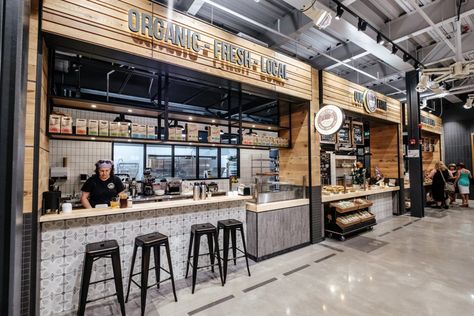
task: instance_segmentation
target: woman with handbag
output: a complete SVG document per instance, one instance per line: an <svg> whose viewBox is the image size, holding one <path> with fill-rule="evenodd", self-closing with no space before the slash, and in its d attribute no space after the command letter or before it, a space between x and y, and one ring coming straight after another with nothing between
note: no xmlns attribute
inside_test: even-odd
<svg viewBox="0 0 474 316"><path fill-rule="evenodd" d="M452 179L449 182L453 184L454 186L455 191L448 193L449 197L449 205L456 205L456 196L459 192L458 187L455 183L455 179L457 179L457 166L455 163L451 163L448 165L448 169L450 173Z"/></svg>
<svg viewBox="0 0 474 316"><path fill-rule="evenodd" d="M441 160L435 164L435 168L432 171L429 176L432 180L432 192L433 198L436 202L438 207L442 207L448 210L449 206L447 205L448 191L454 191L454 186L448 182L451 178L451 175L446 166Z"/></svg>
<svg viewBox="0 0 474 316"><path fill-rule="evenodd" d="M459 192L462 198L462 202L461 207L468 207L470 190L469 188L470 184L470 179L472 179L472 176L470 171L466 169L464 163L458 163L458 171L457 176L455 182L459 188Z"/></svg>

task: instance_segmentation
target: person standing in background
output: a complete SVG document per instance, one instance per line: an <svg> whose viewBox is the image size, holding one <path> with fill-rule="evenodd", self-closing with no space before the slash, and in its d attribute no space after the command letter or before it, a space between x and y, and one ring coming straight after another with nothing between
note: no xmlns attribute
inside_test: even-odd
<svg viewBox="0 0 474 316"><path fill-rule="evenodd" d="M455 184L455 179L457 178L457 167L455 163L451 163L448 165L448 169L452 178L452 179L448 181L454 184ZM451 205L455 204L456 200L456 194L459 193L458 187L455 185L455 190L456 191L448 193L450 202L449 204Z"/></svg>
<svg viewBox="0 0 474 316"><path fill-rule="evenodd" d="M451 179L451 175L446 166L441 160L435 163L435 167L432 171L429 176L432 180L432 192L434 201L436 201L438 207L442 207L448 209L449 207L446 202L447 202L447 194L445 190L445 184Z"/></svg>
<svg viewBox="0 0 474 316"><path fill-rule="evenodd" d="M470 171L466 169L464 163L460 162L462 163L458 163L458 171L457 176L455 182L457 185L459 189L459 193L461 194L462 202L461 207L469 207L470 181L471 178L472 180L472 176Z"/></svg>

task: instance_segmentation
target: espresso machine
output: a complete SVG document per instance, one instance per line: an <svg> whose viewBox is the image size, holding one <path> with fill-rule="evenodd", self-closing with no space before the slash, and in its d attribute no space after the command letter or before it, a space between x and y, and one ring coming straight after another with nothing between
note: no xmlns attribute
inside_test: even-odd
<svg viewBox="0 0 474 316"><path fill-rule="evenodd" d="M153 185L155 182L156 178L152 175L151 174L151 168L146 168L144 169L143 186L143 194L146 196L150 196L154 195L154 189Z"/></svg>

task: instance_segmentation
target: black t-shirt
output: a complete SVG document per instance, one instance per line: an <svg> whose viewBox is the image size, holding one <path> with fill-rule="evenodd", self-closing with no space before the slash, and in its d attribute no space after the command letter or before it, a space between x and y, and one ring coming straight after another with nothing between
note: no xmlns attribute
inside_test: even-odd
<svg viewBox="0 0 474 316"><path fill-rule="evenodd" d="M117 196L121 192L125 189L119 177L114 176L110 177L106 181L102 181L97 175L92 175L84 184L81 189L81 191L90 193L89 200L92 207L94 207L98 204L109 204L112 198Z"/></svg>

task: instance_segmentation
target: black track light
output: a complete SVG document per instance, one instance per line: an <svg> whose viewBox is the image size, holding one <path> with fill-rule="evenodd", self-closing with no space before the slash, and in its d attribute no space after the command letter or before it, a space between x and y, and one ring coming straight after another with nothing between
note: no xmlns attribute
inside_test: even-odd
<svg viewBox="0 0 474 316"><path fill-rule="evenodd" d="M341 5L338 5L337 7L335 19L338 20L341 18L344 12L344 11Z"/></svg>
<svg viewBox="0 0 474 316"><path fill-rule="evenodd" d="M410 59L409 55L405 53L403 55L403 61L406 62Z"/></svg>
<svg viewBox="0 0 474 316"><path fill-rule="evenodd" d="M367 28L367 22L363 20L363 19L359 17L358 24L358 31L365 31Z"/></svg>
<svg viewBox="0 0 474 316"><path fill-rule="evenodd" d="M398 48L394 43L392 46L392 54L396 54L398 50Z"/></svg>
<svg viewBox="0 0 474 316"><path fill-rule="evenodd" d="M377 33L377 38L376 40L378 44L383 45L385 41L384 40L381 33Z"/></svg>

